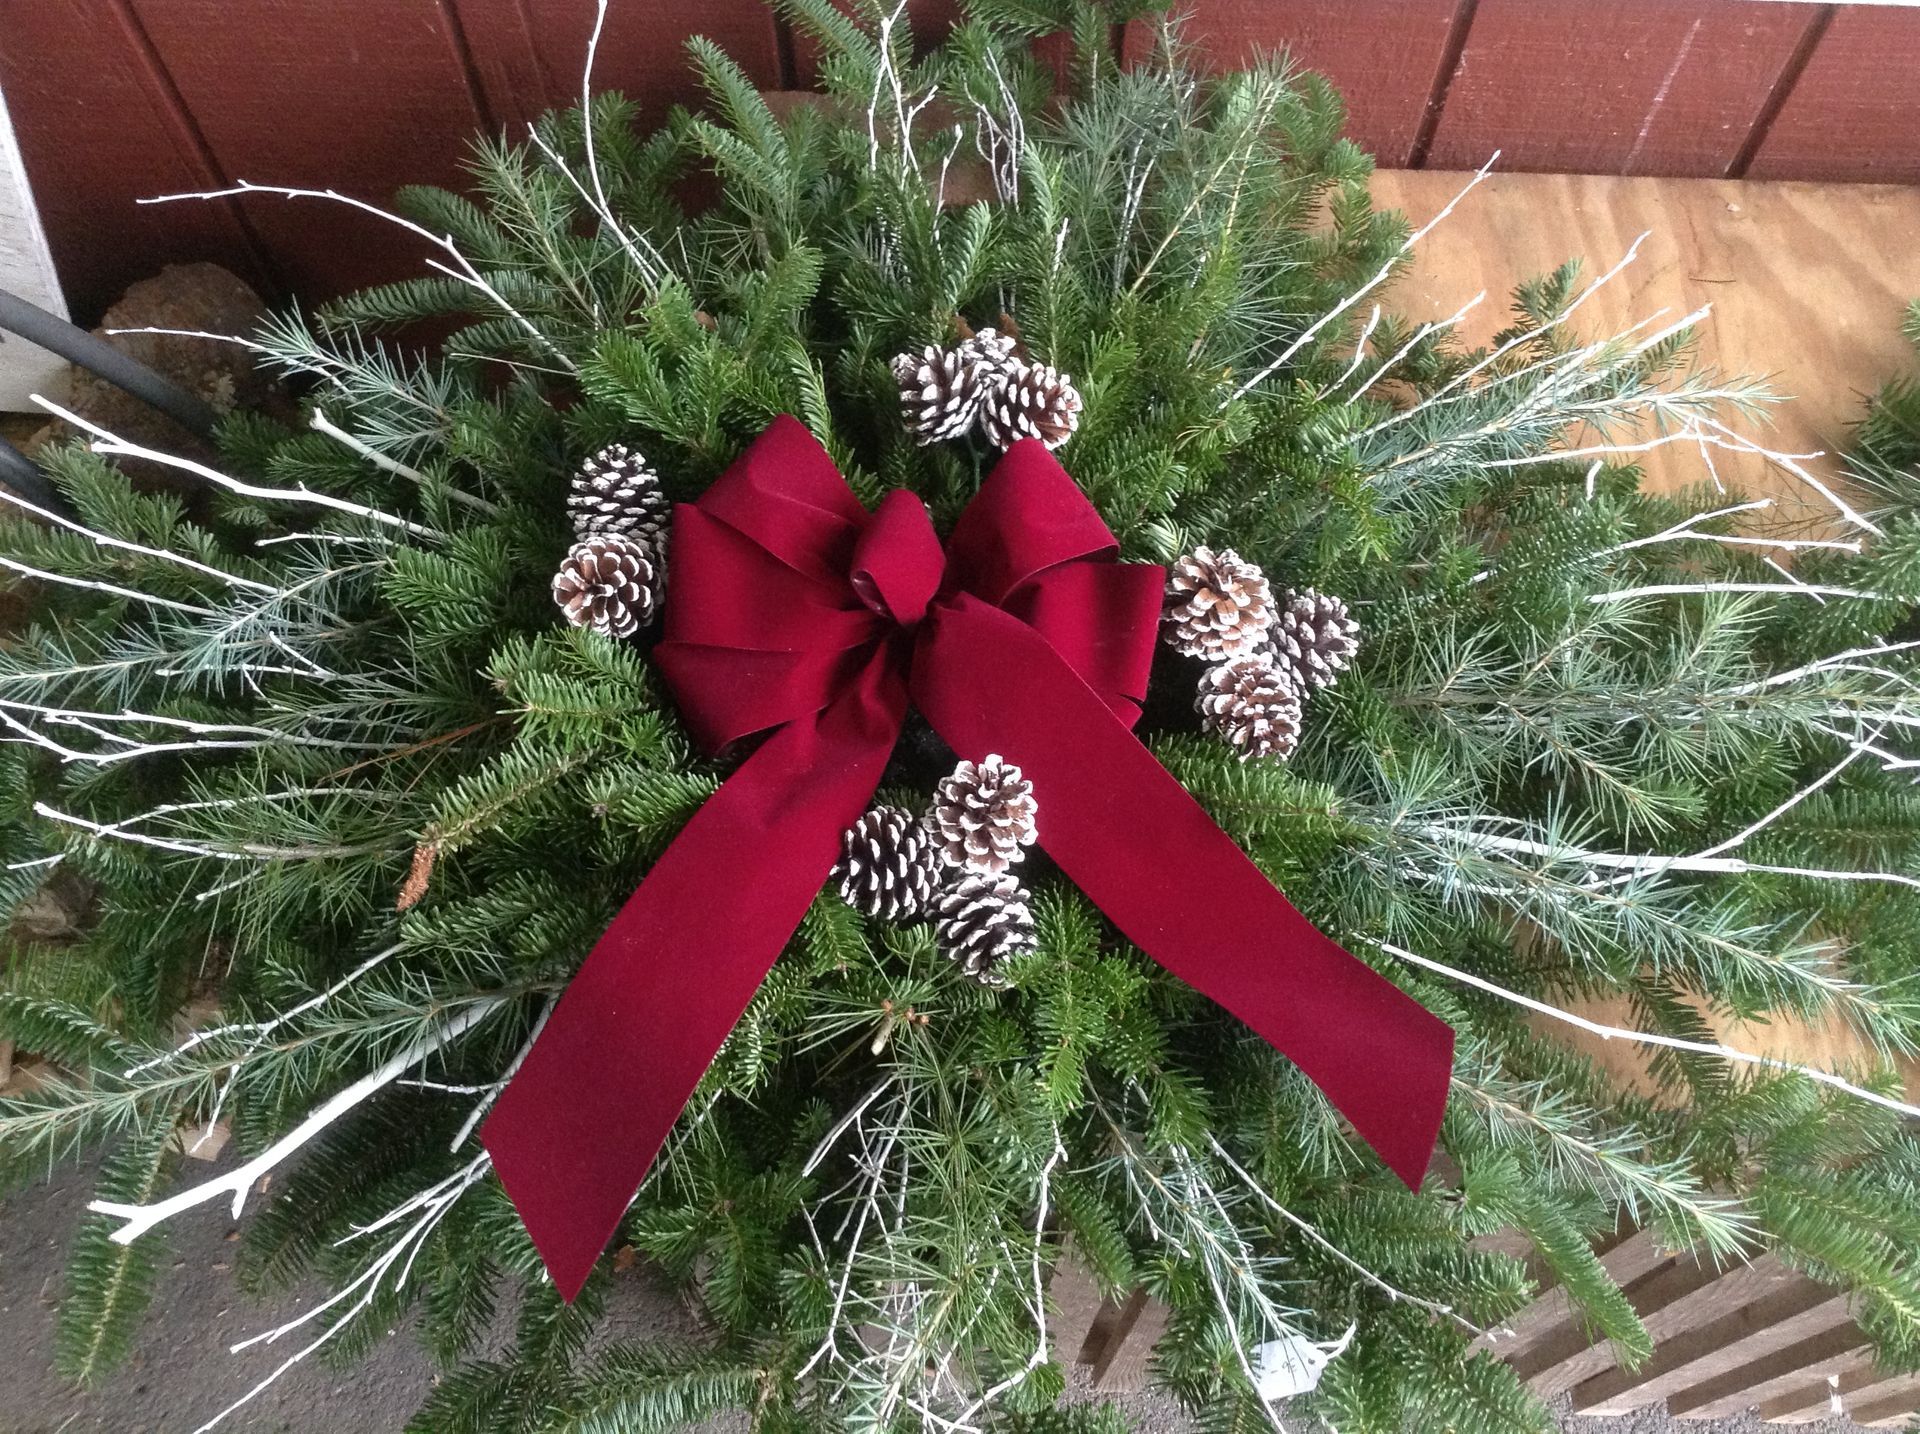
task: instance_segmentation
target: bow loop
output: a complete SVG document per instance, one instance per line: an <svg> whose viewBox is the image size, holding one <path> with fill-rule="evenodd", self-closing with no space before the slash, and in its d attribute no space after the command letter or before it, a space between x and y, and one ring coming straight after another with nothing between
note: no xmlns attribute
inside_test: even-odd
<svg viewBox="0 0 1920 1434"><path fill-rule="evenodd" d="M894 490L886 495L855 542L850 581L856 595L869 608L905 628L917 625L940 586L946 559L922 501L906 490Z"/></svg>

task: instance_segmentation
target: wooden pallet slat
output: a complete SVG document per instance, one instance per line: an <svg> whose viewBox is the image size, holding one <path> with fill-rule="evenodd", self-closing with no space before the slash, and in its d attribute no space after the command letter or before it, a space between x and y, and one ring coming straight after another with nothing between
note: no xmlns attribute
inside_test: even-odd
<svg viewBox="0 0 1920 1434"><path fill-rule="evenodd" d="M1834 1412L1833 1402L1837 1394L1842 1411L1857 1418L1860 1412L1887 1406L1889 1413L1910 1413L1920 1406L1920 1375L1907 1374L1888 1376L1870 1368L1857 1371L1852 1378L1814 1381L1776 1397L1758 1407L1761 1421L1788 1423L1813 1421Z"/></svg>
<svg viewBox="0 0 1920 1434"><path fill-rule="evenodd" d="M1850 1323L1846 1299L1809 1281L1799 1281L1754 1302L1733 1309L1706 1324L1666 1340L1651 1359L1634 1371L1616 1369L1596 1376L1575 1387L1572 1400L1575 1413L1594 1416L1623 1414L1679 1393L1805 1338Z"/></svg>
<svg viewBox="0 0 1920 1434"><path fill-rule="evenodd" d="M1555 1286L1504 1322L1502 1326L1475 1340L1470 1349L1490 1351L1511 1362L1545 1341L1551 1340L1571 1323L1578 1324L1578 1314L1565 1288ZM1604 1241L1599 1254L1600 1264L1618 1284L1629 1284L1667 1262L1668 1257L1659 1247L1651 1231L1635 1231Z"/></svg>
<svg viewBox="0 0 1920 1434"><path fill-rule="evenodd" d="M1669 1396L1667 1403L1671 1416L1701 1419L1735 1415L1789 1391L1831 1375L1844 1375L1872 1364L1872 1349L1864 1334L1850 1321L1804 1340L1769 1351L1764 1357L1750 1361Z"/></svg>

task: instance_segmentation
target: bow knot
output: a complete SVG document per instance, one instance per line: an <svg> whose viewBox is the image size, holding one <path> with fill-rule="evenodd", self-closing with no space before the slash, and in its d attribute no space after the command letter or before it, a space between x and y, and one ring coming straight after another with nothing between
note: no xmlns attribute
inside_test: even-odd
<svg viewBox="0 0 1920 1434"><path fill-rule="evenodd" d="M796 419L781 417L694 503L675 510L665 636L653 652L690 732L712 751L756 732L768 734L682 829L589 955L490 1116L482 1137L562 1295L577 1293L688 1098L816 895L879 782L911 702L963 759L1001 752L1035 784L1045 850L1130 942L1244 1021L1310 1075L1396 1173L1416 1187L1431 1155L1448 1086L1453 1032L1401 991L1313 928L1133 735L1158 629L1165 573L1155 565L1117 562L1117 544L1088 499L1038 440L1015 443L960 516L943 550L920 499L895 490L869 515L819 444Z"/></svg>

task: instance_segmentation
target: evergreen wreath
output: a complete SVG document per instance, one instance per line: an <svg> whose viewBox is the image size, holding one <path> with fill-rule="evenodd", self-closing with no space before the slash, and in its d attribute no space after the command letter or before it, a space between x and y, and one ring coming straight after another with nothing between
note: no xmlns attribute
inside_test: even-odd
<svg viewBox="0 0 1920 1434"><path fill-rule="evenodd" d="M645 135L613 94L476 151L477 198L409 189L396 217L437 246L437 273L280 318L244 342L304 386L308 428L237 413L217 465L153 452L94 426L46 459L71 513L13 512L0 527L6 566L35 583L36 619L0 653L6 900L54 885L90 916L65 946L14 945L0 991L0 1032L68 1074L0 1106L0 1168L15 1181L105 1145L100 1208L78 1236L59 1327L62 1368L89 1380L125 1351L165 1264L155 1226L205 1198L254 1199L241 1246L250 1287L321 1272L340 1298L288 1338L291 1355L362 1348L407 1312L448 1372L414 1425L431 1431L657 1429L739 1405L763 1428L1115 1427L1097 1407L1054 1411L1070 1356L1049 1341L1042 1280L1069 1244L1109 1293L1146 1288L1173 1308L1156 1373L1215 1428L1264 1426L1256 1347L1354 1334L1292 1414L1362 1431L1548 1429L1536 1398L1474 1339L1531 1298L1528 1267L1477 1238L1513 1227L1627 1359L1651 1342L1590 1242L1629 1221L1722 1260L1766 1250L1850 1292L1885 1359L1920 1362L1920 1152L1888 1071L1814 1079L1718 1047L1707 1016L1837 1018L1887 1056L1915 1048L1920 808L1907 772L1920 715L1907 622L1920 580L1920 524L1836 507L1830 531L1734 541L1729 497L1641 491L1631 434L1752 449L1726 417L1766 395L1686 366L1683 328L1576 339L1571 265L1517 293L1512 327L1480 351L1371 307L1414 235L1368 203L1368 169L1325 82L1275 65L1203 80L1183 66L1175 36L1123 71L1110 42L1134 7L1075 0L977 0L946 42L917 60L897 19L784 0L820 52L825 99L777 114L712 44L690 44L712 103ZM588 1347L609 1261L573 1307L559 1302L473 1135L517 1057L615 909L729 767L696 754L650 668L645 625L570 626L551 585L573 542L569 488L584 459L624 444L669 499L694 498L777 413L798 415L868 504L904 485L947 527L998 455L977 430L928 444L904 422L893 361L1012 321L1035 373L1071 374L1075 405L1057 453L1135 561L1230 549L1284 592L1337 593L1366 635L1348 667L1304 704L1291 757L1253 756L1200 729L1203 663L1162 648L1142 736L1308 916L1459 1031L1443 1161L1417 1194L1396 1183L1292 1064L1120 940L1036 848L1013 900L962 935L997 961L987 985L946 958L933 922L868 920L829 883L708 1075L625 1222L623 1239L691 1296L707 1325L697 1345ZM1564 1005L1616 996L1659 1050L1656 1099L1618 1091L1552 1029ZM882 802L920 813L955 759L917 726L900 743ZM174 1194L179 1135L228 1118L241 1163ZM194 499L132 487L110 457L164 463L204 487ZM453 334L424 360L381 334L451 315ZM1026 42L1060 30L1071 44L1062 78ZM675 198L696 171L719 181L698 213Z"/></svg>

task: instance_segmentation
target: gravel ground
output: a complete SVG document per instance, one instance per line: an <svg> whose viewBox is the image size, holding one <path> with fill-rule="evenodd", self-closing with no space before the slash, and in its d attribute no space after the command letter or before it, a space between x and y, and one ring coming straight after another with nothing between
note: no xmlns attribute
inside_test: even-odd
<svg viewBox="0 0 1920 1434"><path fill-rule="evenodd" d="M94 1393L75 1393L51 1372L53 1320L62 1282L62 1255L91 1187L93 1170L70 1168L0 1204L0 1434L188 1434L265 1376L298 1345L265 1346L233 1356L227 1346L286 1320L307 1306L299 1297L263 1303L242 1296L231 1275L232 1241L238 1235L223 1206L210 1205L173 1221L171 1263L131 1360ZM256 1434L396 1434L433 1384L433 1368L403 1330L390 1333L362 1362L337 1370L316 1359L298 1365L224 1428ZM674 1334L686 1326L675 1302L635 1274L614 1300L609 1334L622 1340ZM1771 1434L1771 1428L1746 1417L1715 1421L1671 1421L1657 1408L1613 1419L1561 1419L1568 1434ZM1191 1427L1169 1400L1151 1394L1124 1400L1136 1426L1153 1434L1173 1434ZM1796 1426L1800 1434L1859 1434L1855 1426L1843 1420ZM193 1178L204 1178L210 1167L194 1166Z"/></svg>

